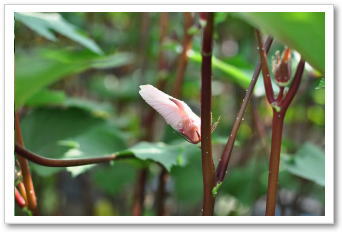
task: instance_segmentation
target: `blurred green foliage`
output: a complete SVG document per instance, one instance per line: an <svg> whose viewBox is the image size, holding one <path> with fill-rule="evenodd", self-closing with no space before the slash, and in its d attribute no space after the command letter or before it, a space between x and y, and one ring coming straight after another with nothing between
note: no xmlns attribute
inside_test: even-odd
<svg viewBox="0 0 342 232"><path fill-rule="evenodd" d="M134 154L134 159L96 165L62 168L52 168L31 164L42 215L130 215L139 171L142 167L147 168L149 173L146 185L145 215L154 215L158 178L162 165L171 173L167 183L167 212L171 215L200 215L202 192L201 158L199 146L185 142L181 136L156 116L153 141L144 141L146 130L153 123L146 119L150 108L138 95L139 84L156 84L161 77L166 83L165 92L172 94L183 35L183 17L181 13L169 13L168 37L161 45L160 38L160 13L65 13L15 13L15 108L22 113L21 123L25 145L29 149L46 157L62 159L101 156L116 153L120 155ZM269 63L276 51L288 46L299 52L315 69L307 68L298 94L288 111L283 138L280 180L280 189L289 195L312 200L324 209L324 115L325 93L324 80L315 68L324 74L324 15L320 13L225 13L216 13L213 68L213 122L220 116L221 120L213 134L213 149L217 163L250 80L258 57L255 42L253 25L274 36L276 40L270 52ZM227 176L218 193L215 214L220 215L258 215L258 209L264 210L263 200L267 186L267 156L270 142L271 110L264 99L263 81L261 77L256 86L253 99L241 125ZM193 111L199 114L200 89L201 33L193 34L193 45L188 54L189 61L182 87L183 100L189 104ZM296 208L290 205L291 214L310 215L321 214ZM160 51L164 53L167 68L161 73L159 69ZM16 215L24 215L23 211L16 209ZM293 55L293 71L297 59Z"/></svg>

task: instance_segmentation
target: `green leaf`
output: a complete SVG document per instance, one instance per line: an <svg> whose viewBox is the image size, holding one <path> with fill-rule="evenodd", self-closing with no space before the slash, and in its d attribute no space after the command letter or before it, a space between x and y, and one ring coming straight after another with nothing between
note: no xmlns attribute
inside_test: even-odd
<svg viewBox="0 0 342 232"><path fill-rule="evenodd" d="M325 88L325 78L321 78L318 84L315 89L318 90L324 88Z"/></svg>
<svg viewBox="0 0 342 232"><path fill-rule="evenodd" d="M212 61L212 66L220 70L229 76L226 77L228 78L235 83L239 85L243 88L247 88L250 82L251 78L246 74L238 68L234 66L224 62L213 56ZM200 53L196 51L192 50L191 50L187 53L189 58L189 59L199 63L201 63L202 59L202 57Z"/></svg>
<svg viewBox="0 0 342 232"><path fill-rule="evenodd" d="M321 72L324 73L325 69L325 14L321 12L246 12L244 13L236 13L252 25L262 30L266 33L272 35L275 39L280 41L291 48L297 51L302 55L304 59Z"/></svg>
<svg viewBox="0 0 342 232"><path fill-rule="evenodd" d="M40 108L32 111L23 118L22 123L22 127L23 135L26 147L32 151L50 158L62 159L69 158L81 158L103 156L117 152L126 148L125 141L122 134L118 130L115 124L109 121L94 117L86 111L74 108L65 109L55 108L44 109ZM33 165L34 170L40 175L46 176L61 170L65 170L65 168L55 168ZM93 166L71 167L67 169L75 175L83 172Z"/></svg>
<svg viewBox="0 0 342 232"><path fill-rule="evenodd" d="M97 59L92 63L92 67L97 69L101 69L114 68L126 65L132 63L134 57L131 53L127 53L121 52L123 53L118 53L101 58Z"/></svg>
<svg viewBox="0 0 342 232"><path fill-rule="evenodd" d="M60 14L56 13L31 13L27 12L25 13L15 13L15 20L19 21L28 27L42 36L52 41L56 41L57 39L51 31L52 30L59 33L72 40L80 44L94 52L98 54L103 54L102 50L98 46L94 41L88 38L84 35L80 33L76 27L65 20L63 18Z"/></svg>
<svg viewBox="0 0 342 232"><path fill-rule="evenodd" d="M186 165L190 155L200 151L196 146L189 143L181 142L174 145L169 145L161 142L155 143L144 142L140 142L134 146L129 149L136 157L142 160L150 160L162 164L169 172L173 166L182 166Z"/></svg>
<svg viewBox="0 0 342 232"><path fill-rule="evenodd" d="M324 152L318 147L313 144L309 143L305 143L293 156L282 156L282 168L287 171L294 175L313 181L319 185L324 186L325 184L325 159Z"/></svg>
<svg viewBox="0 0 342 232"><path fill-rule="evenodd" d="M43 89L59 80L68 76L77 74L91 68L97 68L100 61L107 60L106 67L117 67L132 60L126 59L124 63L122 59L120 62L108 62L121 56L120 53L106 57L103 57L83 51L68 50L62 49L58 50L48 49L41 49L28 52L17 52L15 58L15 64L16 68L15 73L15 106L17 110L26 103L26 101Z"/></svg>
<svg viewBox="0 0 342 232"><path fill-rule="evenodd" d="M58 105L63 103L66 99L67 98L64 92L63 91L59 91L46 89L43 89L41 90L29 98L26 103L27 106L35 107L39 106L50 105Z"/></svg>
<svg viewBox="0 0 342 232"><path fill-rule="evenodd" d="M79 108L90 112L93 116L103 118L109 118L111 114L112 115L115 113L111 104L107 102L103 102L103 103L92 101L90 100L73 97L66 99L63 104L64 105L62 106Z"/></svg>
<svg viewBox="0 0 342 232"><path fill-rule="evenodd" d="M237 198L242 204L250 205L254 202L260 197L265 194L266 190L266 186L262 185L260 180L263 172L267 170L267 164L265 160L260 160L260 156L258 159L254 158L249 160L245 165L232 168L232 169L227 175L227 181L224 181L220 189L219 194L228 194L233 196Z"/></svg>
<svg viewBox="0 0 342 232"><path fill-rule="evenodd" d="M200 154L196 155L193 155L190 159L187 166L183 167L178 166L173 168L171 172L171 176L175 186L173 194L174 194L177 201L181 202L180 206L185 206L184 210L189 206L200 206L203 195L202 196L203 189L201 168L201 158Z"/></svg>
<svg viewBox="0 0 342 232"><path fill-rule="evenodd" d="M104 191L112 196L121 192L127 187L133 184L135 179L137 169L133 166L124 161L120 161L120 163L114 163L114 165L104 166L99 166L91 170L91 178L98 187Z"/></svg>
<svg viewBox="0 0 342 232"><path fill-rule="evenodd" d="M15 104L16 108L18 108L25 104L28 99L37 93L42 89L59 80L60 79L69 75L78 73L83 71L89 67L89 65L83 62L63 63L59 61L52 59L47 58L37 51L34 51L29 53L23 53L16 55L15 60L15 64L16 68L15 73Z"/></svg>

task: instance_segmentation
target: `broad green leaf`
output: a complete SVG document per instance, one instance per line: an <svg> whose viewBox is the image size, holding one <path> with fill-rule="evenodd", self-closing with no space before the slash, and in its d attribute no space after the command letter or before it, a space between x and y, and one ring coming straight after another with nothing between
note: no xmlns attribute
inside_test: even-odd
<svg viewBox="0 0 342 232"><path fill-rule="evenodd" d="M67 98L64 92L63 91L59 91L46 89L43 89L41 90L29 98L26 103L27 106L35 106L33 107L48 105L59 105L63 103Z"/></svg>
<svg viewBox="0 0 342 232"><path fill-rule="evenodd" d="M289 172L294 175L310 180L322 186L326 185L325 184L325 159L324 152L318 147L313 144L309 143L305 143L293 156L282 156L282 162L281 164L283 169Z"/></svg>
<svg viewBox="0 0 342 232"><path fill-rule="evenodd" d="M162 164L169 172L173 166L182 166L186 165L188 160L192 154L196 153L196 149L199 153L198 147L189 143L181 142L174 145L169 145L161 142L155 143L144 142L140 142L134 146L129 149L136 157L142 160L150 160Z"/></svg>
<svg viewBox="0 0 342 232"><path fill-rule="evenodd" d="M59 50L47 49L41 49L28 52L16 52L15 63L16 68L15 73L15 105L16 109L24 105L26 101L43 89L59 80L68 76L77 74L91 68L100 68L109 67L114 68L131 62L126 53L122 55L127 58L122 59L120 53L107 56L100 56L87 52L83 51L67 50L63 49ZM106 60L106 66L99 67L99 62L103 61ZM121 61L116 61L117 58Z"/></svg>
<svg viewBox="0 0 342 232"><path fill-rule="evenodd" d="M15 61L15 104L16 108L18 108L25 104L28 99L37 93L42 89L64 77L81 72L89 68L89 64L82 62L76 62L64 63L53 59L49 59L43 56L37 51L32 51L34 52L16 54Z"/></svg>
<svg viewBox="0 0 342 232"><path fill-rule="evenodd" d="M201 167L201 155L200 154L190 157L189 164L184 167L174 167L171 172L171 176L175 186L173 194L178 201L182 203L180 206L181 208L184 204L184 210L190 206L196 206L200 207L201 202L203 195L202 196L203 189Z"/></svg>
<svg viewBox="0 0 342 232"><path fill-rule="evenodd" d="M81 34L77 28L73 25L66 21L60 14L56 13L31 13L27 12L25 13L15 13L15 20L19 21L28 27L42 36L50 40L55 41L57 40L56 36L51 32L52 30L59 33L72 40L80 44L94 52L98 54L102 54L102 51L94 41L88 38L83 34Z"/></svg>
<svg viewBox="0 0 342 232"><path fill-rule="evenodd" d="M325 14L322 12L247 12L243 13L236 13L249 23L265 32L266 33L272 35L275 39L280 41L291 48L298 51L303 57L307 61L314 67L321 72L324 73L325 69Z"/></svg>
<svg viewBox="0 0 342 232"><path fill-rule="evenodd" d="M104 191L112 196L119 193L123 191L125 187L134 187L130 185L134 183L137 169L133 166L124 161L120 161L119 163L116 162L112 165L103 166L99 166L91 170L91 178L98 187Z"/></svg>
<svg viewBox="0 0 342 232"><path fill-rule="evenodd" d="M234 66L224 62L213 56L212 60L212 64L213 68L216 68L224 72L230 80L241 86L243 88L247 88L250 82L251 78L250 76L249 76L238 68ZM187 53L189 58L190 59L196 62L201 63L202 57L200 53L196 51L192 50L191 50Z"/></svg>
<svg viewBox="0 0 342 232"><path fill-rule="evenodd" d="M59 108L51 108L49 109L38 109L34 110L24 117L22 121L22 127L23 135L26 147L32 151L50 158L64 159L67 158L82 158L108 155L126 148L124 138L113 123L109 121L94 117L86 111L74 108L63 109ZM41 175L49 175L65 168L54 168L34 165L34 170ZM75 174L79 174L86 170L92 166L81 166L79 167L71 167L67 169Z"/></svg>
<svg viewBox="0 0 342 232"><path fill-rule="evenodd" d="M109 118L112 114L113 116L114 112L113 108L110 103L106 102L102 103L75 97L70 97L65 100L62 105L68 107L73 107L82 109L90 112L93 116L103 118Z"/></svg>

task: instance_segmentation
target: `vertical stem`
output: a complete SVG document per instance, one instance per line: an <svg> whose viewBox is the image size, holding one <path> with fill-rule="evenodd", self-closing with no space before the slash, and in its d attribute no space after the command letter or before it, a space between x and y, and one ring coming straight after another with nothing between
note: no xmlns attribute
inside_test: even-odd
<svg viewBox="0 0 342 232"><path fill-rule="evenodd" d="M160 216L164 216L166 215L165 202L167 196L166 187L167 182L169 175L166 169L164 167L161 171L160 175L159 173L158 188L156 197L156 201L157 215Z"/></svg>
<svg viewBox="0 0 342 232"><path fill-rule="evenodd" d="M201 81L201 139L202 161L202 170L204 191L203 202L203 209L202 216L209 216L213 215L215 199L212 193L215 183L215 169L213 161L212 153L211 134L211 93L212 59L213 27L213 13L206 13L207 21L203 34L202 51Z"/></svg>
<svg viewBox="0 0 342 232"><path fill-rule="evenodd" d="M23 178L28 205L29 209L36 214L37 212L37 201L35 193L34 187L30 170L28 160L20 156L18 156L18 162L19 162ZM16 143L22 146L24 146L24 144L21 131L19 114L18 111L15 115L15 129Z"/></svg>
<svg viewBox="0 0 342 232"><path fill-rule="evenodd" d="M287 110L298 90L301 80L305 65L305 60L301 59L297 66L296 72L294 78L294 79L286 96L278 100L278 103L280 107L280 111L278 113L274 108L273 110L272 133L271 156L270 154L269 170L268 185L266 207L266 216L274 216L276 207L277 197L277 189L279 169L279 164L281 148L282 134L284 118Z"/></svg>
<svg viewBox="0 0 342 232"><path fill-rule="evenodd" d="M268 188L267 193L266 212L266 216L275 216L275 211L277 199L277 189L278 181L279 167L281 147L282 135L283 126L284 118L285 114L281 112L276 112L274 109L273 113L272 128L272 135L271 152L269 164Z"/></svg>
<svg viewBox="0 0 342 232"><path fill-rule="evenodd" d="M144 206L145 191L145 187L148 174L148 168L144 168L140 170L138 174L138 180L137 178L136 188L134 192L134 201L133 205L132 214L134 216L141 216L143 212L144 209L143 204Z"/></svg>

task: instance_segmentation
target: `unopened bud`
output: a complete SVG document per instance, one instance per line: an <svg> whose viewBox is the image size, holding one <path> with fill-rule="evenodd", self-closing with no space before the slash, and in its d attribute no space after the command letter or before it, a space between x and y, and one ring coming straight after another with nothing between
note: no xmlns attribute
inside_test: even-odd
<svg viewBox="0 0 342 232"><path fill-rule="evenodd" d="M204 28L206 26L207 20L207 14L209 13L205 12L199 12L199 22L201 27Z"/></svg>
<svg viewBox="0 0 342 232"><path fill-rule="evenodd" d="M286 48L282 54L282 57L279 56L279 54L276 54L276 60L273 64L273 70L277 84L280 86L286 86L289 84L291 75L290 58L291 60L291 50L288 48Z"/></svg>

